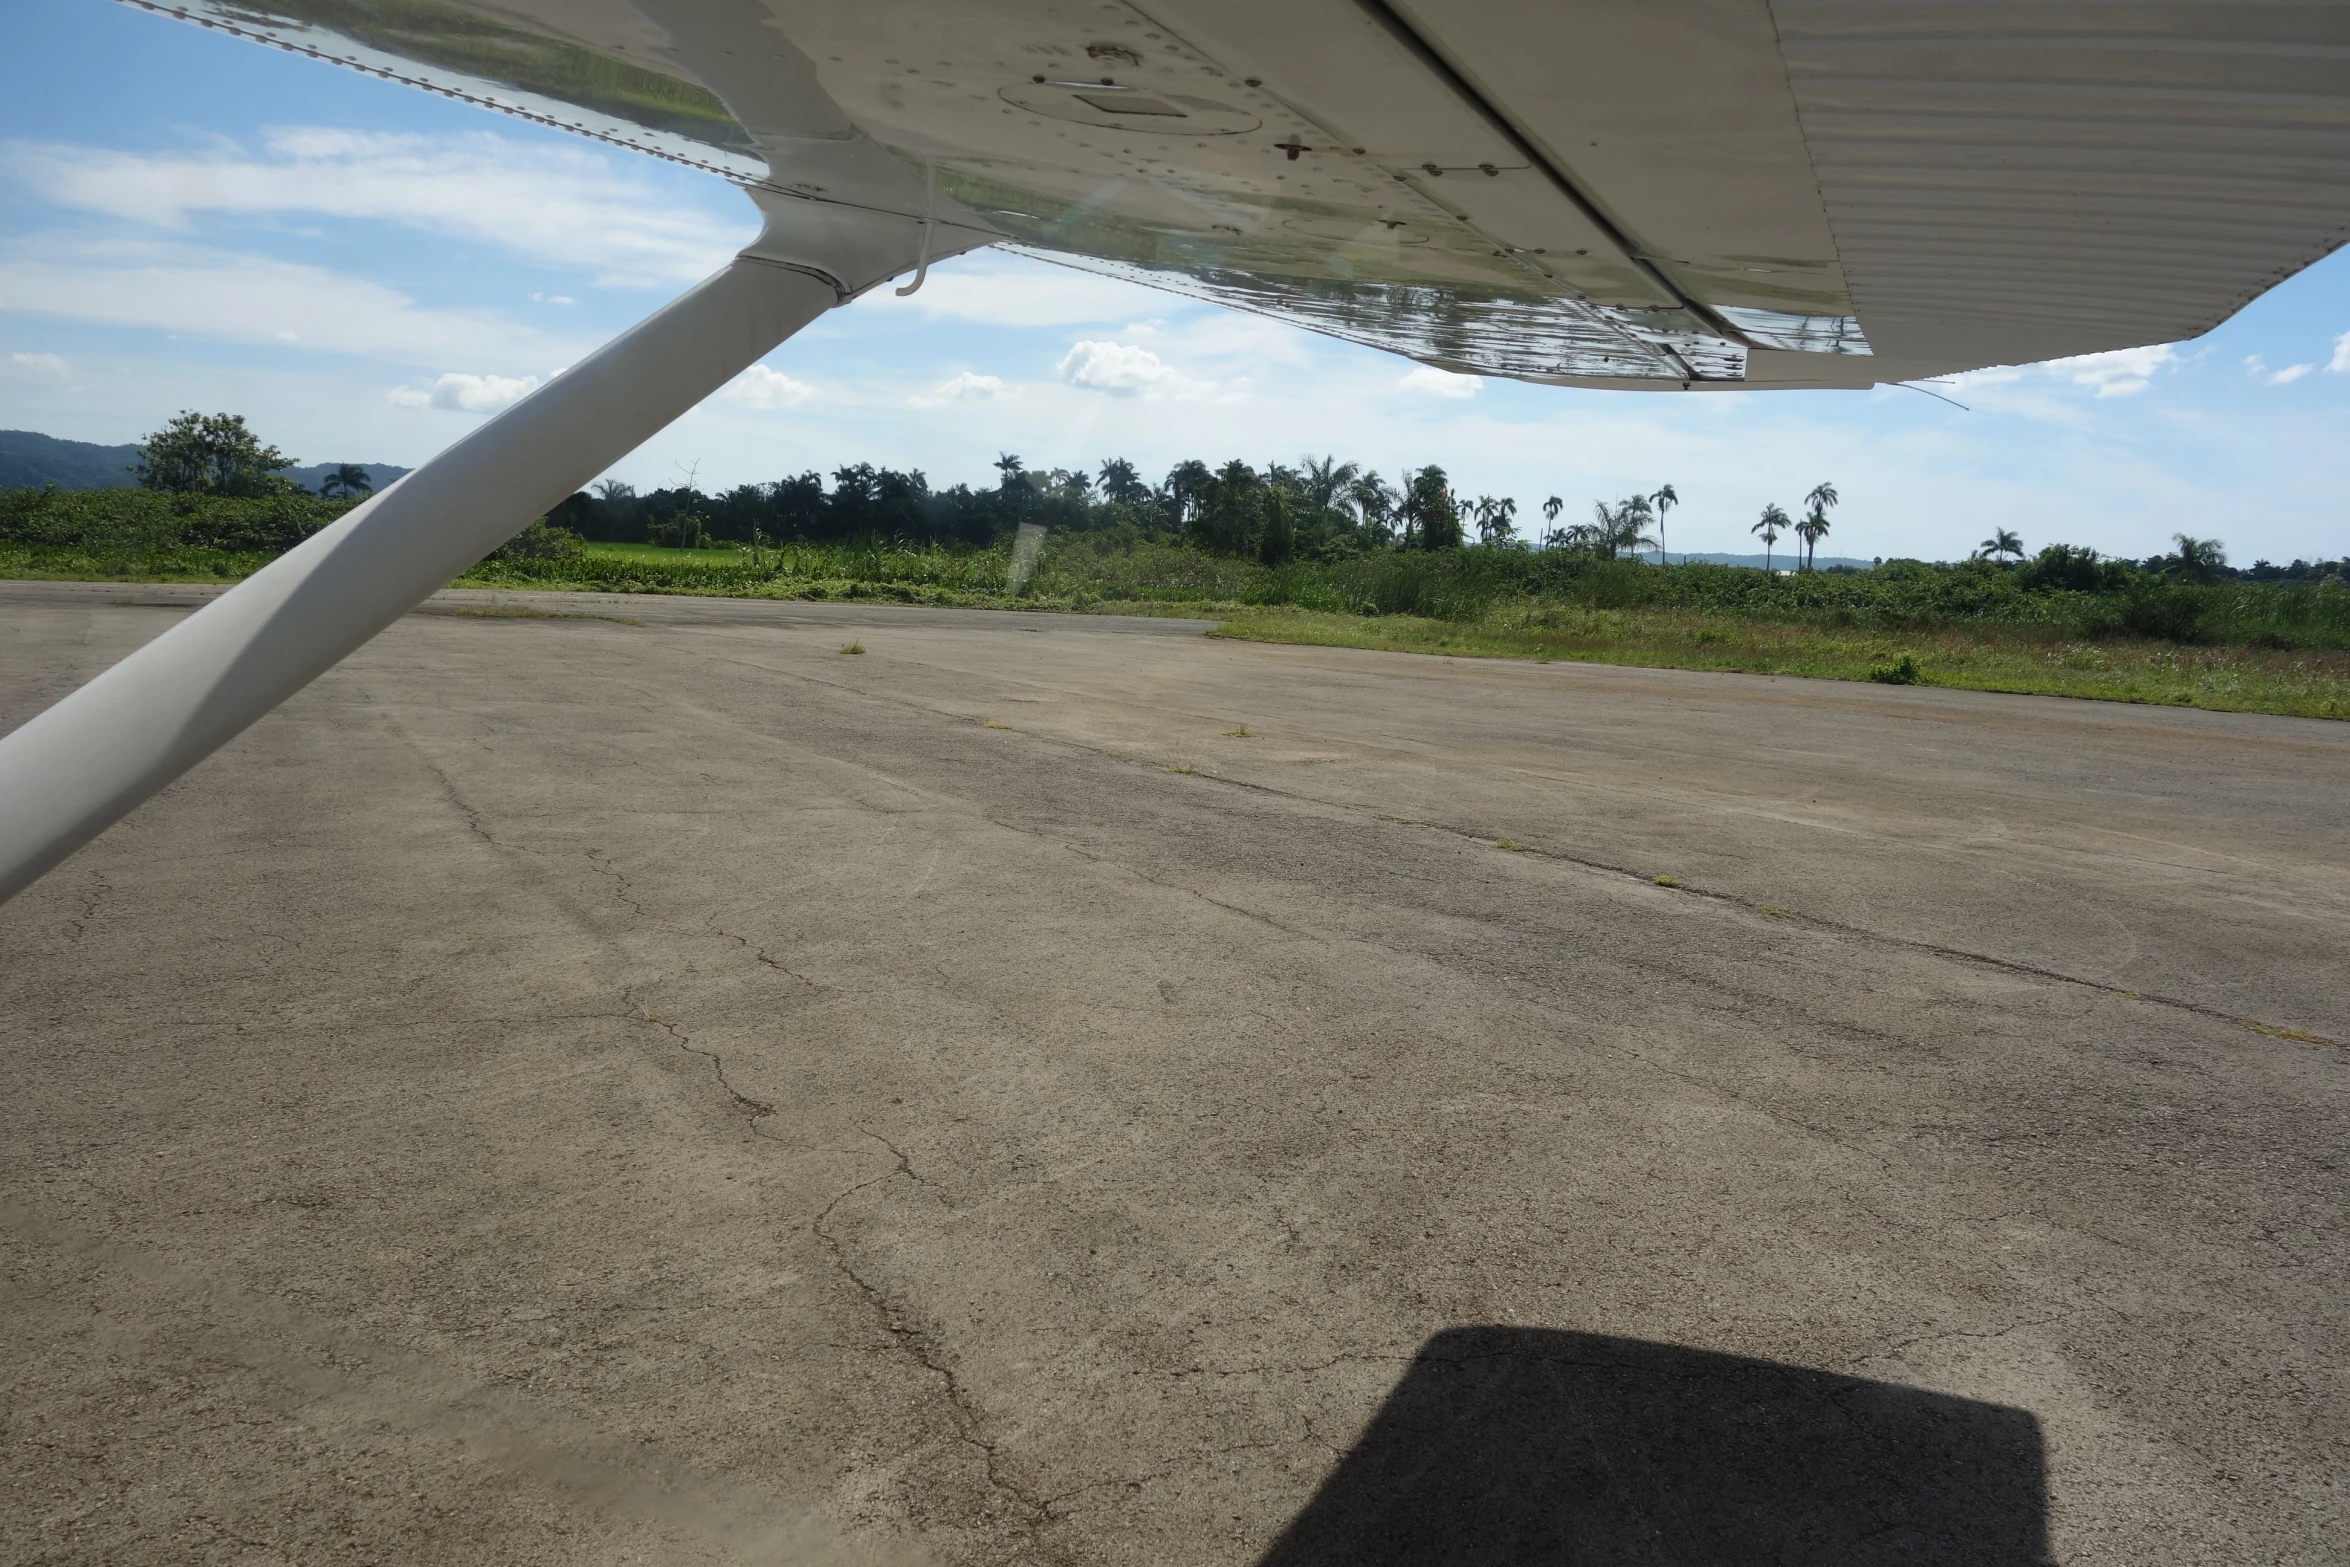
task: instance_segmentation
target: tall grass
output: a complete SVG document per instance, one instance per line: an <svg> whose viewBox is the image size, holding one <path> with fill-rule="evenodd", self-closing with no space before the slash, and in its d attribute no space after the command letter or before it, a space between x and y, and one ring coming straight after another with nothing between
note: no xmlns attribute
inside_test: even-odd
<svg viewBox="0 0 2350 1567"><path fill-rule="evenodd" d="M1468 623L1506 608L1674 611L1811 625L1896 631L1984 623L2076 638L2131 638L2275 648L2350 649L2350 591L2337 578L2315 583L2182 583L2134 573L2112 592L2027 590L2016 571L1978 562L1947 566L1895 561L1873 572L1777 574L1708 563L1660 565L1508 551L1376 552L1329 564L1292 563L1271 567L1162 544L1116 545L1082 536L1050 546L1035 585L1039 595L1076 600L1196 601L1366 616L1402 615Z"/></svg>
<svg viewBox="0 0 2350 1567"><path fill-rule="evenodd" d="M487 559L459 580L468 585L556 588L612 592L873 598L912 602L990 600L1003 597L1008 556L1002 547L972 551L871 544L796 545L752 551L669 551L640 546L590 545L580 556L564 559Z"/></svg>

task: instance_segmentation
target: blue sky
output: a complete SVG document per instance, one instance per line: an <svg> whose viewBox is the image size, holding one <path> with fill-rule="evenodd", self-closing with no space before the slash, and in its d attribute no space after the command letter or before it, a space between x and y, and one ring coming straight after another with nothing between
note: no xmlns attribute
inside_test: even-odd
<svg viewBox="0 0 2350 1567"><path fill-rule="evenodd" d="M2309 268L2201 340L2086 361L1979 373L1948 390L1969 412L1909 390L1686 396L1578 391L1458 378L1261 320L1021 258L981 254L946 263L910 301L881 292L821 321L613 470L645 488L695 475L706 488L861 460L925 470L935 483L988 482L999 451L1048 468L1129 455L1154 475L1183 458L1281 460L1330 451L1387 472L1438 461L1466 494L1514 495L1527 515L1555 493L1579 516L1591 501L1673 482L1686 502L1670 519L1675 550L1747 549L1758 510L1832 479L1844 497L1823 555L1957 557L1997 526L2142 557L2180 531L2224 539L2235 561L2343 555L2350 541L2350 253ZM420 463L516 395L708 273L756 230L748 203L722 181L102 0L8 0L0 30L0 425L107 443L133 440L182 408L238 410L297 460Z"/></svg>

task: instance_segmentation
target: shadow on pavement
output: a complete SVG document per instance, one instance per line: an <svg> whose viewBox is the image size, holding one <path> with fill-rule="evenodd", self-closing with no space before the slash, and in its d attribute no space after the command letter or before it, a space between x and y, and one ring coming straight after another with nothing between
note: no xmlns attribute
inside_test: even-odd
<svg viewBox="0 0 2350 1567"><path fill-rule="evenodd" d="M1967 1564L1971 1567L2026 1567L2047 1562L2042 1447L2037 1420L2020 1410L1793 1366L1619 1338L1537 1329L1467 1326L1430 1339L1351 1452L1265 1556L1261 1567L1404 1564L1611 1563Z"/></svg>

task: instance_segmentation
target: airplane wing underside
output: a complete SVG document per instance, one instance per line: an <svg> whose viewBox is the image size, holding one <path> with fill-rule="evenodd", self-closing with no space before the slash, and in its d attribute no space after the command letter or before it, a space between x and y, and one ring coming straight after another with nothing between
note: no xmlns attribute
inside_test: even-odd
<svg viewBox="0 0 2350 1567"><path fill-rule="evenodd" d="M1019 250L1297 322L1449 369L1560 383L1661 389L1855 385L2190 338L2350 238L2350 5L2177 0L1571 0L1143 0L709 0L755 6L857 128L919 169ZM708 168L746 185L825 201L841 194L801 184L676 55L667 32L622 0L136 0L132 1Z"/></svg>

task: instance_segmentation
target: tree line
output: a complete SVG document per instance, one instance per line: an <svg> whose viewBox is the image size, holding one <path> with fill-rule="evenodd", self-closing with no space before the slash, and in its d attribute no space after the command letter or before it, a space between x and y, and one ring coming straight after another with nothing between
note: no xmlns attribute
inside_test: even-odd
<svg viewBox="0 0 2350 1567"><path fill-rule="evenodd" d="M1183 461L1153 484L1126 458L1108 458L1095 469L1032 469L1017 455L1003 454L993 486L933 489L923 472L856 463L833 471L829 489L818 471L706 495L691 483L641 494L614 480L569 497L550 512L547 522L587 540L687 547L862 542L973 548L991 545L1027 522L1077 534L1119 533L1273 565L1296 561L1331 563L1376 550L1439 551L1466 548L1567 553L1603 560L1637 559L1650 549L1667 561L1666 520L1680 499L1673 484L1612 502L1593 501L1590 521L1561 524L1566 502L1554 494L1540 505L1545 527L1532 541L1518 532L1515 498L1460 494L1441 465L1405 468L1394 481L1356 462L1309 456L1292 464ZM282 472L292 461L257 436L241 415L187 411L141 441L133 472L141 488L181 496L260 500L310 495ZM2230 568L2222 541L2176 534L2174 550L2139 561L2108 558L2086 547L2052 543L2030 557L2018 533L2002 526L1983 541L1974 558L2018 569L2026 587L2111 592L2133 571L2195 582L2313 580L2344 575L2341 565L2325 561ZM1840 497L1835 484L1823 481L1804 495L1798 517L1771 503L1751 529L1764 543L1766 572L1780 537L1799 540L1798 569L1810 570ZM372 489L365 469L346 463L329 472L315 493L327 501L356 502Z"/></svg>
<svg viewBox="0 0 2350 1567"><path fill-rule="evenodd" d="M1464 547L1471 525L1482 544L1521 544L1510 521L1517 504L1485 495L1463 500L1440 465L1409 469L1395 483L1354 463L1326 457L1256 467L1238 458L1216 467L1195 459L1179 463L1153 483L1127 458L1108 458L1095 469L1032 469L1016 454L999 456L995 484L934 489L923 472L856 463L833 471L829 490L818 471L705 495L689 484L642 493L610 480L565 501L548 519L591 540L643 542L672 546L885 540L911 544L986 545L1028 523L1071 533L1122 532L1275 565L1294 559L1328 561L1372 549L1440 550Z"/></svg>

